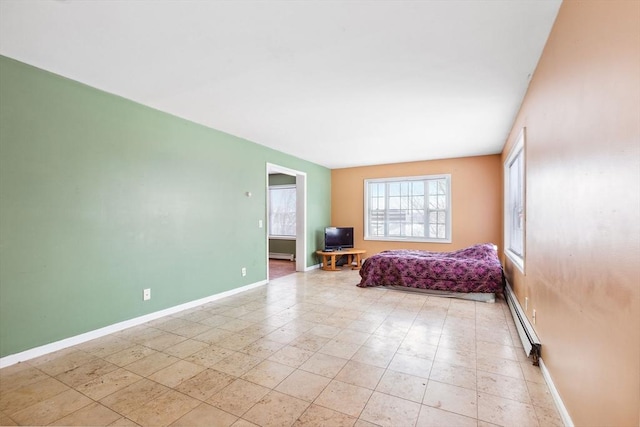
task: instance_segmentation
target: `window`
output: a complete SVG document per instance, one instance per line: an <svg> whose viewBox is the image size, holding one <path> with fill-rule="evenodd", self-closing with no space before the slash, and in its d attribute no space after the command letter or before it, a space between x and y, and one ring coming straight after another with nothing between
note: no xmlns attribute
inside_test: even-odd
<svg viewBox="0 0 640 427"><path fill-rule="evenodd" d="M451 242L451 220L450 175L432 175L426 176L396 178L374 179L365 180L365 240L381 240L435 242L447 243Z"/></svg>
<svg viewBox="0 0 640 427"><path fill-rule="evenodd" d="M504 175L505 189L504 194L505 218L504 222L505 228L504 232L505 238L505 254L524 272L525 246L525 153L524 147L525 139L524 127L518 137L515 144L504 165Z"/></svg>
<svg viewBox="0 0 640 427"><path fill-rule="evenodd" d="M269 187L269 232L270 236L296 237L296 185L279 185Z"/></svg>

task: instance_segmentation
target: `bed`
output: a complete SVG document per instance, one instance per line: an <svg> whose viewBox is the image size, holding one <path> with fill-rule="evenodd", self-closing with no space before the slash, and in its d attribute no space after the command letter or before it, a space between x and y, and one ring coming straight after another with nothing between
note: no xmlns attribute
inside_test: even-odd
<svg viewBox="0 0 640 427"><path fill-rule="evenodd" d="M501 264L497 254L496 246L490 243L486 243L451 252L434 252L418 250L391 250L378 253L365 260L360 271L361 281L357 286L362 287L384 286L408 290L422 291L438 295L491 302L495 301L495 294L503 292L503 273Z"/></svg>

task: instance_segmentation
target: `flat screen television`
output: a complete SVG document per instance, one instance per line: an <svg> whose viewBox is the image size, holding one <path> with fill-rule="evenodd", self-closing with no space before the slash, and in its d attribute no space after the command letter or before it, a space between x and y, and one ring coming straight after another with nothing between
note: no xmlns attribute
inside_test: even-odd
<svg viewBox="0 0 640 427"><path fill-rule="evenodd" d="M324 234L324 250L337 250L354 247L354 227L326 227Z"/></svg>

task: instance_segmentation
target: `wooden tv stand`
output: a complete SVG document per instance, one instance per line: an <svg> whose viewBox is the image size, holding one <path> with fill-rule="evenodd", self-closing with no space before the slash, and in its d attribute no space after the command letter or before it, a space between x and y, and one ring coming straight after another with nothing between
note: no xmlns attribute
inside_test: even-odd
<svg viewBox="0 0 640 427"><path fill-rule="evenodd" d="M336 257L347 255L347 264L351 265L355 256L356 265L351 268L358 271L361 268L362 260L361 256L366 253L366 250L356 249L341 249L343 250L326 251L318 250L315 254L322 256L322 269L328 271L338 271L336 268Z"/></svg>

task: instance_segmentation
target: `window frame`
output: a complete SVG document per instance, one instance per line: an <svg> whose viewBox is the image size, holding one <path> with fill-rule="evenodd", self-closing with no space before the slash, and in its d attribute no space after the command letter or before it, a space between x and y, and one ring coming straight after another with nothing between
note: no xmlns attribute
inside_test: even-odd
<svg viewBox="0 0 640 427"><path fill-rule="evenodd" d="M525 128L522 128L508 156L504 163L503 177L504 181L504 194L503 198L504 210L504 250L505 256L516 265L519 270L523 273L525 272L526 248L526 173ZM513 183L511 181L511 168L518 160L520 163L519 182L514 185L519 186L519 194L516 196L519 200L519 208L515 207L511 198L512 196ZM513 225L515 217L514 212L514 208L518 208L519 212L521 248L519 251L512 249L512 237L514 233Z"/></svg>
<svg viewBox="0 0 640 427"><path fill-rule="evenodd" d="M270 192L269 197L269 204L268 209L267 216L269 235L268 239L281 240L296 240L297 232L297 224L294 228L294 234L290 235L286 234L272 234L273 226L271 221L272 215L273 198ZM296 184L279 184L275 185L268 185L268 191L281 189L282 190L286 189L290 189L294 191L294 196L297 198L297 188ZM297 208L297 199L296 201L295 209L294 214L295 216Z"/></svg>
<svg viewBox="0 0 640 427"><path fill-rule="evenodd" d="M423 243L452 243L452 214L451 195L452 191L451 178L451 174L436 174L432 175L428 175L396 177L364 179L364 240L379 241L414 242ZM418 181L439 180L437 179L444 179L446 183L446 192L445 225L445 238L440 238L405 236L389 236L385 230L385 236L372 236L370 233L371 224L370 223L369 206L370 200L369 193L370 183L382 183L386 184L395 183L409 183ZM425 200L425 234L429 226L428 217L427 200ZM385 194L385 214L386 216L389 195L387 191ZM429 197L428 190L428 185L425 185L425 199ZM385 224L387 224L387 219L385 219Z"/></svg>

